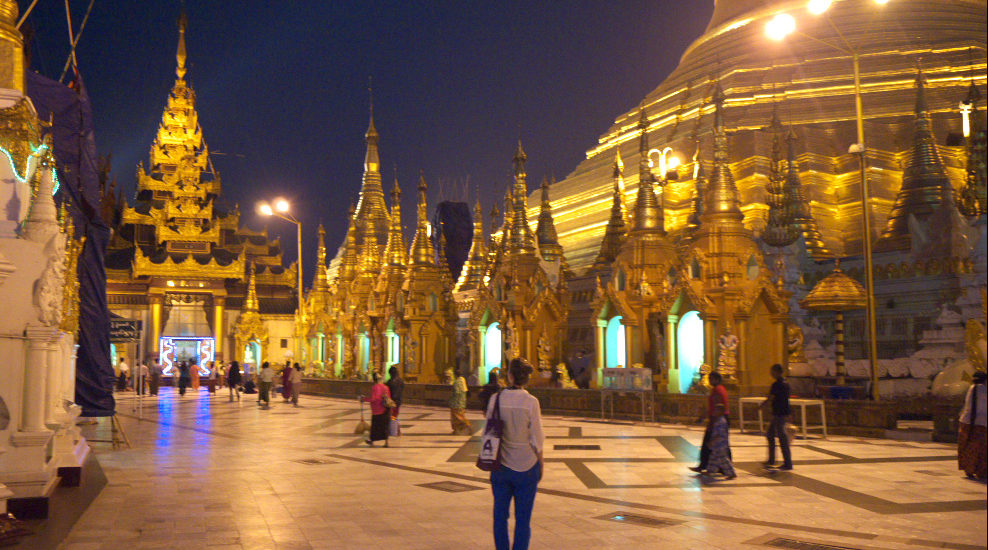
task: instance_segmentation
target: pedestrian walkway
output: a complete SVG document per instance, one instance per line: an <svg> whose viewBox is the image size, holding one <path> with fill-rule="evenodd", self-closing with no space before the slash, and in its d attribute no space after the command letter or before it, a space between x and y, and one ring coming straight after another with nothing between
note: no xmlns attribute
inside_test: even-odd
<svg viewBox="0 0 988 550"><path fill-rule="evenodd" d="M494 544L490 533L492 501L485 475L474 467L478 437L483 422L479 412L468 413L475 436L451 436L447 409L405 405L401 410L403 436L389 448L367 448L352 430L361 416L357 401L303 396L299 409L273 398L271 410L258 410L255 394L231 403L223 393L211 398L204 389L181 398L166 387L159 398L145 398L141 421L129 395L119 396L118 411L133 447L113 452L106 444L95 447L109 483L62 543L65 550L168 548L247 549L488 549ZM738 478L732 482L696 476L686 468L694 463L703 428L661 424L603 423L597 419L545 417L547 466L533 514L533 549L661 548L810 548L797 543L813 543L848 549L938 548L973 549L986 546L986 486L966 479L957 471L954 446L934 443L835 437L796 442L793 452L796 470L766 474L759 464L766 459L765 440L761 436L731 433Z"/></svg>

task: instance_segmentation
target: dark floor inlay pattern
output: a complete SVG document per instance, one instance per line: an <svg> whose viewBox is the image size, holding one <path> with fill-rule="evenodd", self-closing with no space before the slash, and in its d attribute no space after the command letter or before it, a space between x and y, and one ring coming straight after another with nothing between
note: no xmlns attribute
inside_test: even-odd
<svg viewBox="0 0 988 550"><path fill-rule="evenodd" d="M946 472L941 471L931 470L918 470L915 472L919 473L939 477L949 477L954 474Z"/></svg>
<svg viewBox="0 0 988 550"><path fill-rule="evenodd" d="M293 460L295 462L307 465L316 465L335 464L338 462L329 460L314 458L306 458L304 459Z"/></svg>
<svg viewBox="0 0 988 550"><path fill-rule="evenodd" d="M830 545L796 540L783 537L776 537L764 543L765 546L776 548L781 548L793 550L861 550L853 547Z"/></svg>
<svg viewBox="0 0 988 550"><path fill-rule="evenodd" d="M418 486L437 490L441 491L454 493L459 492L463 492L477 490L481 490L481 488L476 486L450 481L443 481L439 482L420 484Z"/></svg>
<svg viewBox="0 0 988 550"><path fill-rule="evenodd" d="M622 512L616 512L597 517L597 519L657 528L661 528L676 525L684 522L680 521L653 517L639 514Z"/></svg>
<svg viewBox="0 0 988 550"><path fill-rule="evenodd" d="M554 450L600 450L600 446L595 444L579 445L575 445L564 444L560 445L554 445Z"/></svg>

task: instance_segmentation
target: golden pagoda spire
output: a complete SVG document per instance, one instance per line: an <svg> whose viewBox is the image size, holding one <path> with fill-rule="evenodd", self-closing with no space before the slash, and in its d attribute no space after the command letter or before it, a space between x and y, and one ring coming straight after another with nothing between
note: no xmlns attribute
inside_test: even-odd
<svg viewBox="0 0 988 550"><path fill-rule="evenodd" d="M715 85L714 98L715 108L713 133L714 137L714 164L713 173L708 181L703 206L704 212L700 217L703 224L712 223L723 225L741 226L744 215L741 210L738 193L729 164L728 142L723 117L723 105L725 97L719 81Z"/></svg>
<svg viewBox="0 0 988 550"><path fill-rule="evenodd" d="M356 237L355 209L352 203L348 212L348 228L345 239L344 250L338 277L345 282L350 282L356 277L358 264Z"/></svg>
<svg viewBox="0 0 988 550"><path fill-rule="evenodd" d="M501 252L506 255L510 247L512 229L514 224L513 219L514 212L513 207L513 197L511 189L507 189L505 194L504 201L504 218L502 227L501 246Z"/></svg>
<svg viewBox="0 0 988 550"><path fill-rule="evenodd" d="M255 266L254 262L250 262L248 270L248 284L247 295L244 302L243 311L248 312L257 313L259 310L259 303L257 297L256 287Z"/></svg>
<svg viewBox="0 0 988 550"><path fill-rule="evenodd" d="M796 135L790 126L787 136L787 170L785 178L786 183L784 196L789 203L789 210L794 214L792 219L796 229L803 235L808 254L816 260L822 260L834 256L827 248L820 233L803 190L799 176L795 150Z"/></svg>
<svg viewBox="0 0 988 550"><path fill-rule="evenodd" d="M653 186L653 179L648 157L649 143L647 132L648 120L646 111L642 107L638 127L640 132L639 149L639 184L634 212L633 233L648 232L656 232L661 235L665 235L664 226L664 216Z"/></svg>
<svg viewBox="0 0 988 550"><path fill-rule="evenodd" d="M768 245L781 248L794 243L799 237L799 231L796 222L795 203L789 193L792 189L787 186L788 173L784 174L782 170L783 160L782 156L781 135L785 131L778 117L778 103L774 103L771 123L768 129L772 134L772 143L768 181L766 188L768 211L766 228L761 235L762 240ZM794 157L789 159L789 169L791 173L795 161Z"/></svg>
<svg viewBox="0 0 988 550"><path fill-rule="evenodd" d="M627 216L623 198L623 165L619 148L616 152L616 158L614 163L612 201L611 215L605 230L600 249L593 266L599 269L607 267L615 260L627 235Z"/></svg>
<svg viewBox="0 0 988 550"><path fill-rule="evenodd" d="M327 276L326 265L325 231L321 222L318 227L317 263L313 288L317 291L328 291L329 287Z"/></svg>
<svg viewBox="0 0 988 550"><path fill-rule="evenodd" d="M549 196L549 192L550 184L548 179L544 177L541 186L541 199L540 212L537 224L536 233L540 252L544 260L549 261L553 261L562 256L562 248L559 242L558 235L552 215L551 204Z"/></svg>
<svg viewBox="0 0 988 550"><path fill-rule="evenodd" d="M23 38L16 26L19 11L17 2L13 0L0 0L0 63L5 68L0 73L0 88L14 89L24 93L25 89L24 54L23 49Z"/></svg>
<svg viewBox="0 0 988 550"><path fill-rule="evenodd" d="M429 223L427 217L427 185L423 174L420 173L420 179L418 185L419 198L417 210L417 226L415 234L413 238L411 254L411 261L412 265L424 265L435 266L435 253L430 236Z"/></svg>
<svg viewBox="0 0 988 550"><path fill-rule="evenodd" d="M361 189L359 195L356 211L358 234L358 243L362 244L367 232L374 232L378 242L384 242L387 238L389 227L389 217L385 201L380 170L380 162L378 145L379 137L374 120L372 92L369 87L370 101L369 124L365 136L366 149Z"/></svg>
<svg viewBox="0 0 988 550"><path fill-rule="evenodd" d="M387 266L404 266L407 262L407 251L404 244L400 208L400 201L401 193L397 177L395 177L393 188L391 192L392 204L390 216L390 227L384 256Z"/></svg>
<svg viewBox="0 0 988 550"><path fill-rule="evenodd" d="M692 235L700 225L700 218L703 212L703 197L705 190L706 176L702 160L700 141L697 138L695 151L693 159L694 169L693 173L694 187L694 193L690 205L690 213L688 217L686 229L688 235Z"/></svg>
<svg viewBox="0 0 988 550"><path fill-rule="evenodd" d="M487 271L488 257L483 226L481 203L478 197L474 210L474 225L473 238L467 259L462 268L454 289L457 292L476 289L484 286L484 277Z"/></svg>
<svg viewBox="0 0 988 550"><path fill-rule="evenodd" d="M534 254L535 244L533 235L527 219L527 185L526 180L527 176L525 166L527 158L520 139L513 159L514 171L514 181L511 208L511 224L510 253L524 255Z"/></svg>
<svg viewBox="0 0 988 550"><path fill-rule="evenodd" d="M916 100L912 150L903 173L902 184L892 209L885 229L876 244L876 251L901 250L910 249L911 239L908 220L911 214L918 220L923 220L930 216L948 194L952 195L952 189L944 168L932 131L925 95L925 81L921 67L917 67L916 84Z"/></svg>
<svg viewBox="0 0 988 550"><path fill-rule="evenodd" d="M186 64L187 58L185 37L187 25L187 16L183 8L178 23L179 35L178 46L176 56L177 64L176 73L179 80L184 79L186 72Z"/></svg>
<svg viewBox="0 0 988 550"><path fill-rule="evenodd" d="M982 95L972 79L966 99L962 102L961 112L968 118L968 134L966 138L966 177L964 185L959 193L959 208L965 216L984 216L988 211L988 173L986 159L986 130L977 107Z"/></svg>
<svg viewBox="0 0 988 550"><path fill-rule="evenodd" d="M444 281L448 287L451 283L451 272L446 255L447 251L447 242L444 229L444 223L440 221L440 225L435 229L438 233L438 247L436 256L437 258L437 264L440 269L441 274Z"/></svg>

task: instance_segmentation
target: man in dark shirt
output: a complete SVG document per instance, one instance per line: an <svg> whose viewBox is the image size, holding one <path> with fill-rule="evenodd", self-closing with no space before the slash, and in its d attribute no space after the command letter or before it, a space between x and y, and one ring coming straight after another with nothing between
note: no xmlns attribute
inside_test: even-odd
<svg viewBox="0 0 988 550"><path fill-rule="evenodd" d="M718 404L723 406L723 415L726 419L729 410L728 401L728 395L726 389L722 383L722 377L719 372L714 371L709 374L708 380L712 387L708 399L708 422L705 430L700 453L700 465L688 468L694 472L701 473L706 471L710 455L710 443L711 429L714 418L714 411Z"/></svg>
<svg viewBox="0 0 988 550"><path fill-rule="evenodd" d="M765 467L774 468L775 460L775 439L778 438L783 457L783 463L779 470L787 471L793 469L790 449L785 427L788 417L791 413L790 402L790 387L783 377L783 368L779 363L771 366L771 373L775 381L771 386L769 395L762 407L771 406L772 417L767 433L769 455Z"/></svg>

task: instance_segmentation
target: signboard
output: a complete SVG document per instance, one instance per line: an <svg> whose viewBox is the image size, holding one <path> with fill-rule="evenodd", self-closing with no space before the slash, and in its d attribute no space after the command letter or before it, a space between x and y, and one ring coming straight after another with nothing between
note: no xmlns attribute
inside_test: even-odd
<svg viewBox="0 0 988 550"><path fill-rule="evenodd" d="M123 319L110 319L110 342L122 342L137 341L140 339L142 324L139 320L135 321Z"/></svg>

